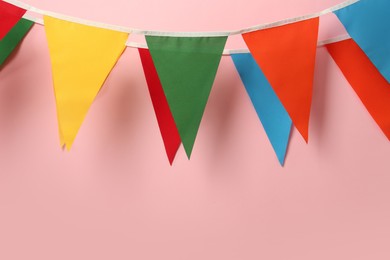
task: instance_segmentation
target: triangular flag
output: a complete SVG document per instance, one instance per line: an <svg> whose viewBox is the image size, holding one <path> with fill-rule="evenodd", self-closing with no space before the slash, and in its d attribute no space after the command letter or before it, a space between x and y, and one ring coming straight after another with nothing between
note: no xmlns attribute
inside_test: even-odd
<svg viewBox="0 0 390 260"><path fill-rule="evenodd" d="M165 148L170 164L172 165L174 159L178 149L181 143L180 136L175 123L167 101L156 70L154 66L152 58L148 49L138 48L143 68L148 87L152 102L163 140Z"/></svg>
<svg viewBox="0 0 390 260"><path fill-rule="evenodd" d="M351 39L342 41L326 45L329 52L343 73L346 78L361 100L373 118L390 141L390 85L373 64L358 45Z"/></svg>
<svg viewBox="0 0 390 260"><path fill-rule="evenodd" d="M146 36L146 40L169 105L182 141L184 147L189 159L191 154L194 143L204 111L218 68L227 37L172 37Z"/></svg>
<svg viewBox="0 0 390 260"><path fill-rule="evenodd" d="M269 139L281 165L283 166L288 145L292 122L287 112L279 100L263 73L250 53L242 53L238 54L230 54L239 74L241 79L252 102Z"/></svg>
<svg viewBox="0 0 390 260"><path fill-rule="evenodd" d="M390 83L390 30L389 26L390 12L390 0L360 0L360 1L334 12L345 27L349 34L365 53L385 78Z"/></svg>
<svg viewBox="0 0 390 260"><path fill-rule="evenodd" d="M2 1L0 1L0 40L2 40L9 31L13 28L26 12L26 10L18 7L6 2Z"/></svg>
<svg viewBox="0 0 390 260"><path fill-rule="evenodd" d="M11 30L1 41L0 39L0 66L1 66L21 41L28 32L34 23L31 21L25 19L21 19Z"/></svg>
<svg viewBox="0 0 390 260"><path fill-rule="evenodd" d="M308 139L308 132L312 95L312 91L318 33L319 17L281 26L247 33L242 35L250 51L271 85L290 116L295 126L304 138L307 143Z"/></svg>
<svg viewBox="0 0 390 260"><path fill-rule="evenodd" d="M51 60L59 126L61 145L65 145L68 150L70 149L81 125L91 105L110 72L125 49L128 33L121 32L84 25L62 20L44 15L44 22Z"/></svg>

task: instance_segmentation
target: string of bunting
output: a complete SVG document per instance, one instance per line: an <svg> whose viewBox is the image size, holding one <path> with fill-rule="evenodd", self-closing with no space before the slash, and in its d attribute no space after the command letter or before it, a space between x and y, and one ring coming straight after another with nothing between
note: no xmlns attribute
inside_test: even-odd
<svg viewBox="0 0 390 260"><path fill-rule="evenodd" d="M317 45L325 46L372 117L390 141L390 32L389 28L390 2L386 0L350 0L316 13L234 31L214 32L166 32L135 29L93 22L42 10L15 0L0 0L0 67L35 23L44 25L51 61L58 122L60 145L70 151L79 129L91 105L110 72L127 46L138 48L148 88L168 158L171 165L181 143L190 159L197 134L222 55L230 55L251 101L281 165L284 163L292 125L297 129L307 143L309 138L309 123ZM318 43L319 16L334 12L349 34ZM246 50L225 50L228 36L240 34L249 49ZM145 34L146 45L128 42L129 34ZM32 18L27 11L43 15L43 19Z"/></svg>

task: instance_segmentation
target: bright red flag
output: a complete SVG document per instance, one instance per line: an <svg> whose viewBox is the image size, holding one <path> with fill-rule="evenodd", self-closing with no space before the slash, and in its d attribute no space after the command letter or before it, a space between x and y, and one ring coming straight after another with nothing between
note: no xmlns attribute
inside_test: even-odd
<svg viewBox="0 0 390 260"><path fill-rule="evenodd" d="M290 116L295 126L304 138L307 143L308 139L308 132L312 95L312 91L318 33L319 17L315 18L281 26L247 33L242 35L250 51L271 85Z"/></svg>
<svg viewBox="0 0 390 260"><path fill-rule="evenodd" d="M0 40L2 40L5 35L11 30L22 17L26 12L27 11L18 7L3 1L0 1Z"/></svg>
<svg viewBox="0 0 390 260"><path fill-rule="evenodd" d="M158 75L153 62L152 58L148 49L139 48L139 52L147 83L152 102L161 133L168 158L171 166L181 142L180 136L173 117L170 109L165 95Z"/></svg>
<svg viewBox="0 0 390 260"><path fill-rule="evenodd" d="M327 48L332 57L339 67L348 81L363 103L368 111L387 137L390 141L390 85L358 45L351 39L326 45Z"/></svg>

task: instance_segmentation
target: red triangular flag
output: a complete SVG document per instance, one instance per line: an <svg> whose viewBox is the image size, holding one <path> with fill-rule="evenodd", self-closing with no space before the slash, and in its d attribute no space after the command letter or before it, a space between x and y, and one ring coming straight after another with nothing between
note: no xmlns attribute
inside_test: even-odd
<svg viewBox="0 0 390 260"><path fill-rule="evenodd" d="M348 81L359 97L373 118L390 141L390 85L354 40L349 39L342 41L326 45L327 48L332 57L339 67Z"/></svg>
<svg viewBox="0 0 390 260"><path fill-rule="evenodd" d="M22 17L26 12L26 10L13 5L3 1L0 1L0 40L2 40L5 35L11 30Z"/></svg>
<svg viewBox="0 0 390 260"><path fill-rule="evenodd" d="M243 38L253 56L267 78L282 103L289 114L295 126L307 142L308 140L308 131L312 93L318 33L319 17L281 26L252 32L243 34Z"/></svg>
<svg viewBox="0 0 390 260"><path fill-rule="evenodd" d="M152 101L154 109L161 133L168 158L171 166L181 142L180 136L170 109L159 78L153 62L152 58L148 49L139 48L139 52L147 83L149 91Z"/></svg>

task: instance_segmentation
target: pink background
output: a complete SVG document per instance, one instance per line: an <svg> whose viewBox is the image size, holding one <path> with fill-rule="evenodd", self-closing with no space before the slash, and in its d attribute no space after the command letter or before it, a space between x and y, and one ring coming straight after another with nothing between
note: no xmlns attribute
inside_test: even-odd
<svg viewBox="0 0 390 260"><path fill-rule="evenodd" d="M195 145L191 161L187 160L181 146L173 167L169 166L148 92L137 50L127 48L92 107L78 135L70 153L60 151L49 57L43 26L35 25L16 52L0 72L0 259L142 259L197 260L204 259L245 260L272 259L279 260L390 259L390 185L389 142L369 115L324 48L318 48L310 129L310 140L308 146L294 129L285 166L280 167L230 58L223 57ZM157 0L136 1L74 0L63 1L41 0L24 0L34 6L79 17L121 25L148 29L197 31L210 30L231 30L318 11L338 3L343 0L262 0L232 1L209 0L205 1ZM344 33L332 14L321 19L320 39ZM240 37L231 37L227 47L244 47ZM143 41L142 37L133 37L134 41Z"/></svg>

